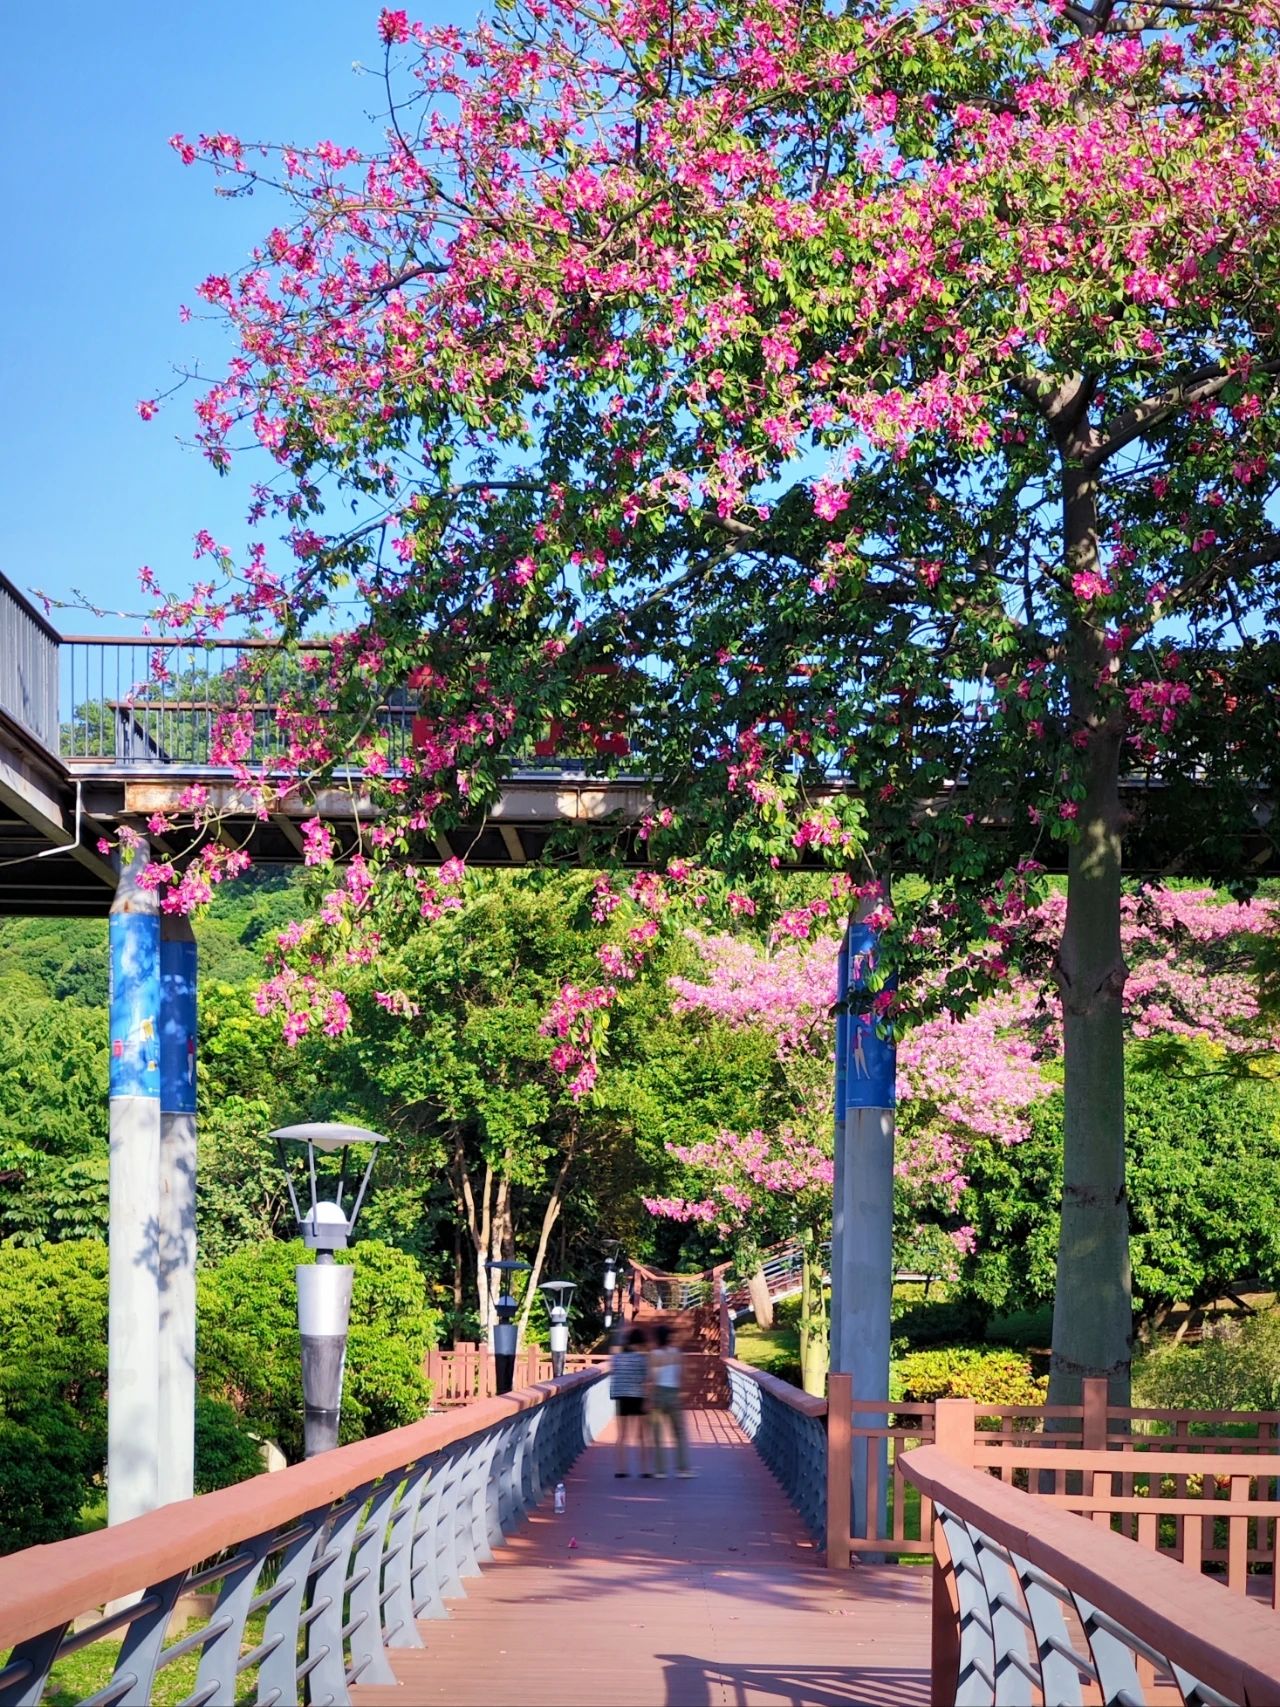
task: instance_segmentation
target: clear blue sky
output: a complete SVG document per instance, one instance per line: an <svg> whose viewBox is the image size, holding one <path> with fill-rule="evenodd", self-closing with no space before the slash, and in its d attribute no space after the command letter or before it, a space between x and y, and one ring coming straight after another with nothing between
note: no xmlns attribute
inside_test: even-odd
<svg viewBox="0 0 1280 1707"><path fill-rule="evenodd" d="M234 548L244 540L249 461L225 482L177 439L190 436L192 390L177 396L149 425L139 421L134 404L169 387L175 366L213 367L229 347L210 325L179 324L179 304L194 303L194 285L210 272L234 270L279 213L266 196L231 202L213 195L214 179L202 168L183 168L166 141L171 134L226 129L253 140L362 142L370 135L368 115L382 109L382 78L352 73L353 60L381 67L377 0L227 0L183 6L136 0L104 6L73 0L61 7L15 6L7 13L5 94L0 104L0 156L6 163L6 259L0 275L4 322L0 367L6 404L0 446L0 569L19 585L68 599L76 586L106 608L140 610L137 567L149 563L166 585L183 585L193 574L192 537L202 525ZM429 21L471 22L479 0L435 0L410 11ZM121 631L137 624L57 610L52 619L65 631Z"/></svg>

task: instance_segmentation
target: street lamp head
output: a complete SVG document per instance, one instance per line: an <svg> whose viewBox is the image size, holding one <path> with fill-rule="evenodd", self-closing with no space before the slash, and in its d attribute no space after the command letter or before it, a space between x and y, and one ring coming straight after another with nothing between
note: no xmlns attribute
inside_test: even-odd
<svg viewBox="0 0 1280 1707"><path fill-rule="evenodd" d="M622 1246L620 1240L611 1240L604 1243L604 1278L603 1283L606 1300L611 1299L618 1285Z"/></svg>
<svg viewBox="0 0 1280 1707"><path fill-rule="evenodd" d="M312 1122L274 1130L270 1135L277 1142L294 1213L305 1244L320 1255L331 1255L334 1251L346 1248L373 1172L377 1146L387 1141L381 1134L343 1123ZM316 1154L341 1154L341 1164L334 1199L321 1198L316 1163ZM302 1208L288 1159L287 1142L305 1146L307 1163L306 1186L308 1195L306 1210ZM353 1147L373 1146L357 1188L348 1160ZM349 1214L344 1205L344 1193L350 1188L355 1192Z"/></svg>
<svg viewBox="0 0 1280 1707"><path fill-rule="evenodd" d="M515 1259L488 1259L485 1265L487 1271L497 1276L501 1290L494 1303L501 1322L509 1321L516 1310L517 1302L511 1290L512 1279L516 1273L528 1271L531 1266L526 1262Z"/></svg>
<svg viewBox="0 0 1280 1707"><path fill-rule="evenodd" d="M541 1282L539 1289L546 1295L548 1309L553 1321L565 1319L576 1287L576 1282L562 1280Z"/></svg>

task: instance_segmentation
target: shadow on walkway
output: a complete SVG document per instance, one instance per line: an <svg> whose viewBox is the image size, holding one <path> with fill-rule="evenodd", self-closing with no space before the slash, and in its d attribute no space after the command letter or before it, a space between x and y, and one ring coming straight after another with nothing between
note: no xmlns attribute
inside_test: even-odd
<svg viewBox="0 0 1280 1707"><path fill-rule="evenodd" d="M547 1502L515 1532L444 1620L420 1625L426 1647L392 1655L402 1689L358 1688L352 1694L357 1707L408 1707L438 1702L458 1707L786 1707L923 1707L928 1699L929 1573L919 1568L865 1565L847 1576L829 1573L797 1516L727 1411L690 1414L693 1480L615 1480L611 1431L584 1453L566 1479L567 1510L557 1518Z"/></svg>

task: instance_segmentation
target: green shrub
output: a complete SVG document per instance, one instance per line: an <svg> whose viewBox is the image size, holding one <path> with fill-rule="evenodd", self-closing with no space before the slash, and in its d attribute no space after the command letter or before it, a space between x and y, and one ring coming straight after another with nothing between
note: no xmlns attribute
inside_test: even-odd
<svg viewBox="0 0 1280 1707"><path fill-rule="evenodd" d="M944 1397L969 1397L982 1404L1036 1405L1044 1403L1048 1381L1034 1375L1029 1358L1013 1348L977 1346L954 1346L946 1349L911 1351L895 1358L891 1366L890 1395L893 1400L925 1402Z"/></svg>
<svg viewBox="0 0 1280 1707"><path fill-rule="evenodd" d="M195 1427L195 1493L200 1494L210 1492L250 1478L262 1472L264 1467L260 1443L250 1432L233 1406L221 1400L200 1396L196 1402Z"/></svg>
<svg viewBox="0 0 1280 1707"><path fill-rule="evenodd" d="M88 1479L94 1467L92 1448L71 1409L54 1401L38 1412L29 1412L22 1421L0 1415L0 1554L39 1544L56 1542L75 1533L88 1490Z"/></svg>
<svg viewBox="0 0 1280 1707"><path fill-rule="evenodd" d="M1157 1347L1137 1361L1134 1368L1134 1403L1141 1406L1199 1409L1280 1410L1280 1311L1273 1310L1238 1322L1223 1322L1198 1345L1172 1344Z"/></svg>
<svg viewBox="0 0 1280 1707"><path fill-rule="evenodd" d="M237 1250L216 1269L199 1275L197 1359L200 1390L231 1405L254 1431L277 1443L292 1462L302 1455L301 1365L296 1316L295 1265L311 1259L299 1239L288 1243L271 1241ZM377 1241L365 1240L337 1260L354 1262L355 1270L340 1439L345 1443L417 1420L426 1413L430 1390L423 1373L426 1351L434 1344L438 1314L427 1306L424 1278L413 1257Z"/></svg>
<svg viewBox="0 0 1280 1707"><path fill-rule="evenodd" d="M795 1296L787 1297L776 1302L774 1312L775 1327L784 1327L798 1330L800 1320L802 1300L798 1292ZM831 1291L826 1287L823 1294L828 1314L830 1309Z"/></svg>

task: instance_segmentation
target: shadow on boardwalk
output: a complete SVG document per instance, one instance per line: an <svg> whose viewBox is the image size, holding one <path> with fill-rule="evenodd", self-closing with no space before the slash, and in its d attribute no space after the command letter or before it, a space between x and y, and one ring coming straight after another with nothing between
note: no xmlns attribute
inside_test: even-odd
<svg viewBox="0 0 1280 1707"><path fill-rule="evenodd" d="M409 1707L439 1702L455 1707L841 1707L923 1707L928 1699L929 1574L921 1569L867 1566L841 1578L825 1570L816 1546L727 1412L692 1414L694 1481L616 1480L609 1435L585 1452L567 1479L567 1511L556 1518L547 1503L513 1534L444 1620L419 1626L427 1646L392 1656L401 1688L357 1688L352 1695L357 1707Z"/></svg>

